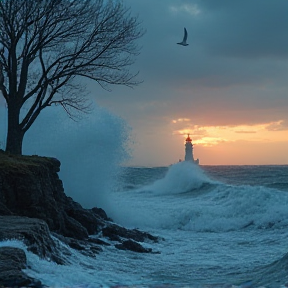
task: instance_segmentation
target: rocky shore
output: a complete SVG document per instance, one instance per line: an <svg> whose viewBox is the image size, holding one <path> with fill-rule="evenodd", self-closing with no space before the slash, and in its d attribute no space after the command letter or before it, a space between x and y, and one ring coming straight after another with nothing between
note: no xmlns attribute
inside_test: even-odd
<svg viewBox="0 0 288 288"><path fill-rule="evenodd" d="M116 224L106 215L105 211L99 208L86 209L65 194L62 182L59 178L58 174L61 164L59 160L53 158L34 156L21 156L9 155L0 149L0 241L12 239L18 239L24 242L28 250L41 257L65 266L67 260L61 256L58 239L62 242L88 256L93 257L102 250L103 245L114 245L117 249L130 250L139 253L158 253L144 247L140 243L147 242L158 242L159 238L136 229L127 229ZM25 252L19 248L7 247L0 247L0 287L41 287L45 284L36 279L32 279L21 271L27 266Z"/></svg>

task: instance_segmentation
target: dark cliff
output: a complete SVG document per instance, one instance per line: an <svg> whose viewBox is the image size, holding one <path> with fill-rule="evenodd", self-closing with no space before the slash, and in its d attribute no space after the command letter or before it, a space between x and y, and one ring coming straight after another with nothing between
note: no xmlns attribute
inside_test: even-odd
<svg viewBox="0 0 288 288"><path fill-rule="evenodd" d="M48 224L50 230L67 237L72 237L78 239L86 239L89 234L94 234L100 231L103 224L103 217L107 219L105 212L98 209L85 210L64 193L63 185L57 174L60 170L60 161L54 158L50 158L34 156L16 156L8 155L0 151L0 215L16 215L42 219Z"/></svg>
<svg viewBox="0 0 288 288"><path fill-rule="evenodd" d="M10 239L19 239L25 243L28 250L40 256L64 265L68 260L60 257L59 248L56 242L51 238L51 234L74 249L78 250L85 255L92 257L101 251L101 246L113 244L118 249L130 250L142 253L154 252L150 249L144 248L140 243L147 240L157 242L158 238L147 233L134 229L127 229L116 224L108 218L104 210L99 208L85 209L78 203L64 193L63 185L58 175L60 168L60 161L54 158L34 156L17 156L8 154L0 149L0 241ZM42 284L27 277L19 270L25 263L25 257L19 257L22 259L16 269L7 274L8 278L0 275L0 285L6 286L26 283L39 288ZM1 247L0 252L0 271L7 271L10 262L6 247ZM19 253L17 249L7 249L15 252L15 259ZM90 235L95 235L91 239ZM107 241L103 241L106 237Z"/></svg>

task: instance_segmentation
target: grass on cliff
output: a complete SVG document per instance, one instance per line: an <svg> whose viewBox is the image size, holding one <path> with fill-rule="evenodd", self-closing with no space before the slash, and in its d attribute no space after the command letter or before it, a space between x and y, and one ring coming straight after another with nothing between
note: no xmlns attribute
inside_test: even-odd
<svg viewBox="0 0 288 288"><path fill-rule="evenodd" d="M3 172L16 171L17 171L21 173L26 172L30 169L28 168L39 167L51 163L51 158L46 157L42 157L35 155L31 156L21 155L14 155L6 152L0 149L0 168Z"/></svg>

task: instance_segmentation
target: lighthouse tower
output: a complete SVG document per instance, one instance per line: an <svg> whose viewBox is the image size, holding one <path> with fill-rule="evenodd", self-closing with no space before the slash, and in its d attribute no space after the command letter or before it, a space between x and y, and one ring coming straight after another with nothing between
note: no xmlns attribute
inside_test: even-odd
<svg viewBox="0 0 288 288"><path fill-rule="evenodd" d="M186 137L185 150L185 161L191 161L195 163L195 164L199 164L199 159L195 160L194 161L193 151L193 147L192 140L189 135L189 133L187 139Z"/></svg>

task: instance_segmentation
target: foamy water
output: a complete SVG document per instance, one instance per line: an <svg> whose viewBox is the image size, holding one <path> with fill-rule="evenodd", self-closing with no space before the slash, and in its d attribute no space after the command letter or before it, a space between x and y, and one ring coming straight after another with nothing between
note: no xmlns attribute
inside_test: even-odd
<svg viewBox="0 0 288 288"><path fill-rule="evenodd" d="M138 173L140 182L147 182L144 174L151 175L151 169L130 170L133 177L129 179L129 172L126 171L125 181L131 179L130 189L122 191L118 190L110 194L110 215L117 222L126 226L139 228L166 239L156 244L144 244L161 254L142 254L118 250L113 246L103 247L104 251L94 258L87 257L68 247L72 254L68 259L71 264L62 266L39 258L26 250L29 267L25 270L27 274L40 280L47 285L55 287L110 287L118 285L136 285L143 287L167 284L183 287L208 287L204 285L218 285L218 287L261 287L261 278L269 282L267 287L282 287L288 280L283 271L288 259L280 260L287 252L288 222L288 192L257 185L238 185L226 184L211 178L202 168L192 164L180 163L167 169L154 169L154 173L158 173L160 179L139 187L135 177ZM282 264L271 266L269 276L265 274L265 267L278 259ZM177 176L180 172L186 176L185 185L181 187L182 178ZM273 273L282 275L278 282L273 277ZM177 188L174 194L171 189L171 182ZM13 245L24 247L20 242L13 242ZM123 180L123 187L127 187L127 183ZM188 187L185 192L182 187ZM161 191L156 190L160 187Z"/></svg>

